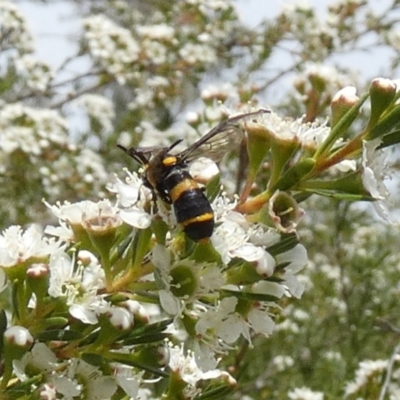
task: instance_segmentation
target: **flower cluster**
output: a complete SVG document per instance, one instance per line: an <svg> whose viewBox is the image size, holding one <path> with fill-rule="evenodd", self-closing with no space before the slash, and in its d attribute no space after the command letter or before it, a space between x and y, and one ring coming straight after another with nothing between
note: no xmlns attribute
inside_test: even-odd
<svg viewBox="0 0 400 400"><path fill-rule="evenodd" d="M56 110L32 108L19 103L3 104L0 112L2 139L0 145L0 156L1 162L0 171L3 175L12 169L18 186L22 185L26 182L40 182L39 187L43 197L55 200L72 189L87 192L89 188L94 187L101 192L108 178L109 174L105 171L103 161L94 151L88 148L81 149L71 143L68 133L67 120ZM19 200L23 202L27 216L30 212L31 201L26 196ZM3 185L9 195L14 189L9 185ZM20 164L18 168L12 167L16 163ZM20 187L16 187L15 191L19 191Z"/></svg>
<svg viewBox="0 0 400 400"><path fill-rule="evenodd" d="M297 224L303 213L297 203L296 194L306 189L321 194L345 194L345 188L334 181L324 181L325 171L342 162L350 153L345 151L358 137L344 141L334 127L283 120L268 110L258 110L228 117L226 128L218 131L209 143L210 154L217 153L216 143L225 147L246 129L249 158L249 174L239 198L230 199L225 192L217 191L211 202L216 225L210 238L196 242L189 239L176 221L175 208L156 196L158 188L150 189L158 170L143 171L148 181L144 185L142 176L128 172L125 180L118 179L108 187L117 199L114 205L108 200L47 205L59 221L59 226L47 227L45 236L33 228L24 232L20 227L11 227L0 236L0 268L10 282L25 282L15 287L18 298L28 306L18 313L18 324L39 341L30 351L27 345L18 344L18 358L15 340L10 340L10 359L5 376L17 375L23 381L29 378L29 364L40 370L42 386L37 386L38 393L51 387L60 395L79 395L83 391L95 399L97 388L104 386L104 393L115 393L118 389L133 397L150 387L142 372L147 371L161 378L169 375L171 390L191 398L202 392L201 381L213 379L221 390L235 386L235 380L219 368L221 357L229 352L241 338L250 344L257 335L271 336L275 328L288 329L284 324L275 325L275 317L285 313L279 308L283 298L301 298L305 283L297 275L307 263L307 253L296 233ZM373 170L371 159L375 146L367 153L360 149L370 143L371 130L363 133L364 140L357 141L365 169ZM257 173L261 161L268 159L272 167L265 190L253 191L264 178ZM371 90L371 102L376 107L377 92L392 87L384 80L374 81ZM372 196L359 177L359 183L350 188L353 196ZM294 399L306 395L321 399L321 394L297 388L288 395ZM350 111L341 118L354 118L351 110L360 106L361 101L348 104L340 93L337 97ZM354 179L354 169L337 169L341 180ZM75 385L72 376L88 376L83 387ZM48 355L48 363L38 363L36 356L39 351ZM105 363L112 365L113 376L97 368ZM200 173L205 182L215 179L215 173ZM183 343L190 344L191 351L183 352ZM53 367L61 372L57 376L48 372ZM294 314L299 321L305 317L300 311ZM379 174L369 173L370 179L379 179ZM371 128L380 123L378 116ZM224 140L229 132L231 141ZM338 108L333 100L333 112Z"/></svg>
<svg viewBox="0 0 400 400"><path fill-rule="evenodd" d="M28 29L26 21L17 6L7 1L5 1L0 3L0 25L2 29L2 34L1 47L3 51L5 50L14 49L21 54L33 51L33 42L31 34Z"/></svg>
<svg viewBox="0 0 400 400"><path fill-rule="evenodd" d="M113 120L115 116L114 106L111 101L102 96L98 95L90 94L84 94L75 101L74 104L77 107L81 107L85 110L90 122L90 131L95 132L99 131L103 134L111 133L113 126Z"/></svg>
<svg viewBox="0 0 400 400"><path fill-rule="evenodd" d="M43 92L48 88L50 83L54 76L54 72L49 64L40 61L30 54L26 54L21 57L16 59L15 64L17 72L25 79L27 87L36 91Z"/></svg>
<svg viewBox="0 0 400 400"><path fill-rule="evenodd" d="M98 61L99 65L112 75L122 84L127 80L132 79L134 75L134 71L132 67L138 59L139 55L140 47L137 41L132 35L130 31L115 24L102 14L87 18L83 22L85 30L85 35L90 51L94 58Z"/></svg>

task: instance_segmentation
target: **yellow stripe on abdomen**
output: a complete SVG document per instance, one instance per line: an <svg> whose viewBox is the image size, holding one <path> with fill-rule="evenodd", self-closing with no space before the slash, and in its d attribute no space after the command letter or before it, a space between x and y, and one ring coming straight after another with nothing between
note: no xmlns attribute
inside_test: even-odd
<svg viewBox="0 0 400 400"><path fill-rule="evenodd" d="M213 213L205 213L198 216L191 218L181 222L181 225L184 227L191 225L189 224L204 222L213 220L214 216Z"/></svg>
<svg viewBox="0 0 400 400"><path fill-rule="evenodd" d="M182 181L177 184L169 191L169 195L172 201L173 202L177 201L182 194L183 193L189 190L197 189L198 187L197 183L192 179L183 179Z"/></svg>

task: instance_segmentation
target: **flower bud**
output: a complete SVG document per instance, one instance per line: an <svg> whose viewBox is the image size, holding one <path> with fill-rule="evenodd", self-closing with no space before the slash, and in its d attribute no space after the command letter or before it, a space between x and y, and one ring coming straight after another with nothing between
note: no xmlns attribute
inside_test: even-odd
<svg viewBox="0 0 400 400"><path fill-rule="evenodd" d="M24 348L29 349L32 344L34 340L32 336L29 331L25 328L21 326L16 325L9 328L5 331L4 336L5 342L20 348Z"/></svg>
<svg viewBox="0 0 400 400"><path fill-rule="evenodd" d="M108 313L110 322L114 327L120 330L126 330L130 329L133 325L133 316L127 309L119 307L112 307Z"/></svg>
<svg viewBox="0 0 400 400"><path fill-rule="evenodd" d="M10 362L13 360L18 360L29 350L32 345L34 341L33 337L27 329L21 326L15 326L8 328L4 333L4 357L6 360L6 362Z"/></svg>
<svg viewBox="0 0 400 400"><path fill-rule="evenodd" d="M337 123L346 113L349 110L359 101L359 97L356 94L356 88L352 86L347 86L336 93L333 98L331 102L331 127L335 126Z"/></svg>
<svg viewBox="0 0 400 400"><path fill-rule="evenodd" d="M392 80L381 78L377 78L372 80L369 91L370 97L371 107L371 111L370 118L368 126L369 129L376 125L381 116L388 108L393 101L395 97L396 93L396 84Z"/></svg>
<svg viewBox="0 0 400 400"><path fill-rule="evenodd" d="M41 302L47 294L48 287L49 281L49 265L42 263L34 263L29 266L27 270L27 281L30 286L31 290L35 293L37 301Z"/></svg>

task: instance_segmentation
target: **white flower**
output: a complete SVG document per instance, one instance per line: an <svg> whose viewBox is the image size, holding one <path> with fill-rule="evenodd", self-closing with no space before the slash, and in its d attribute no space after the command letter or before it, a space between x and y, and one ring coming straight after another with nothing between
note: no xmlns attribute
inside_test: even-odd
<svg viewBox="0 0 400 400"><path fill-rule="evenodd" d="M214 335L222 340L229 345L235 342L242 335L251 344L251 329L256 334L260 333L266 336L270 335L274 331L275 324L269 314L267 305L261 305L255 302L255 307L249 310L245 318L236 312L237 298L232 296L221 300L217 307L213 310L207 310L199 319L196 325L196 333L207 340Z"/></svg>
<svg viewBox="0 0 400 400"><path fill-rule="evenodd" d="M185 356L184 352L183 347L174 346L169 349L170 357L169 366L174 372L179 374L182 380L187 383L193 387L195 387L198 381L202 380L215 379L222 376L228 377L233 385L235 383L234 379L226 372L216 369L211 370L204 372L199 368L197 364L194 355L190 350Z"/></svg>
<svg viewBox="0 0 400 400"><path fill-rule="evenodd" d="M11 103L9 104L2 104L0 108L0 129L2 133L2 139L0 142L0 156L6 159L17 149L19 149L28 155L32 163L40 157L40 164L43 165L43 153L47 152L50 145L57 147L69 148L69 139L67 133L68 130L66 120L62 117L58 111L54 110L33 108L25 106L20 103ZM39 171L43 176L47 170L40 169Z"/></svg>
<svg viewBox="0 0 400 400"><path fill-rule="evenodd" d="M362 157L363 173L362 178L364 187L376 200L372 204L379 215L385 220L389 220L387 205L384 200L388 198L388 191L384 183L384 179L388 176L388 168L385 160L386 156L386 153L381 151L379 154L376 150L380 143L381 139L379 138L374 140L366 142L363 142L363 152Z"/></svg>
<svg viewBox="0 0 400 400"><path fill-rule="evenodd" d="M26 84L32 89L39 91L45 91L49 85L50 81L54 76L54 72L49 64L43 62L38 60L30 54L26 54L16 59L15 63L17 71L20 75L26 79Z"/></svg>
<svg viewBox="0 0 400 400"><path fill-rule="evenodd" d="M171 257L168 251L164 246L157 245L153 248L152 257L152 262L159 272L158 276L163 288L159 292L160 303L163 309L168 313L175 316L181 315L189 303L191 312L195 312L195 309L204 307L201 300L202 296L212 295L226 283L222 271L216 266L212 264L200 264L192 262L188 260L171 262Z"/></svg>
<svg viewBox="0 0 400 400"><path fill-rule="evenodd" d="M244 216L236 212L231 211L227 214L222 224L215 229L211 239L211 241L215 249L221 256L223 263L228 264L233 258L237 257L250 262L255 262L261 273L270 273L275 265L275 262L272 257L265 251L263 246L256 245L250 242L250 234L249 236L250 225L246 220ZM270 243L264 243L265 246Z"/></svg>
<svg viewBox="0 0 400 400"><path fill-rule="evenodd" d="M133 368L126 365L120 364L114 365L114 374L116 383L120 386L129 397L133 398L137 398L141 400L142 398L138 395L140 387L143 381L142 377L143 373L136 373Z"/></svg>
<svg viewBox="0 0 400 400"><path fill-rule="evenodd" d="M2 28L2 36L5 43L2 45L11 48L16 48L19 52L24 53L33 52L33 40L32 36L28 30L28 27L25 19L16 5L8 1L0 1L0 24Z"/></svg>
<svg viewBox="0 0 400 400"><path fill-rule="evenodd" d="M112 121L115 116L114 106L112 102L108 99L106 97L94 94L85 94L81 96L74 102L77 107L84 107L87 112L89 118L92 118L99 122L103 130L110 133L113 127Z"/></svg>
<svg viewBox="0 0 400 400"><path fill-rule="evenodd" d="M4 231L0 236L0 266L5 267L11 267L22 263L28 260L34 260L37 262L43 259L47 259L48 256L59 251L61 245L60 243L42 236L42 234L33 226L24 231L20 226L11 226Z"/></svg>
<svg viewBox="0 0 400 400"><path fill-rule="evenodd" d="M120 218L126 223L139 229L147 229L150 225L153 217L143 209L151 196L151 191L143 185L142 179L135 173L128 173L128 178L126 182L123 182L119 179L111 186L107 189L117 194L119 213Z"/></svg>
<svg viewBox="0 0 400 400"><path fill-rule="evenodd" d="M180 48L179 53L180 57L188 64L193 65L197 63L204 64L211 64L216 62L217 58L216 52L213 48L208 45L202 44L186 43Z"/></svg>
<svg viewBox="0 0 400 400"><path fill-rule="evenodd" d="M219 174L219 169L217 165L210 159L202 157L194 161L190 166L189 172L193 179L200 183L205 184L209 182L212 178Z"/></svg>
<svg viewBox="0 0 400 400"><path fill-rule="evenodd" d="M202 90L201 93L201 97L203 100L218 99L218 100L223 99L230 98L232 95L232 93L235 93L237 89L230 83L224 83L220 85L213 84L209 85Z"/></svg>
<svg viewBox="0 0 400 400"><path fill-rule="evenodd" d="M370 382L373 376L377 376L382 380L382 374L387 370L388 360L367 360L359 363L359 368L356 372L356 377L354 381L347 384L345 391L345 396L347 396L357 392Z"/></svg>
<svg viewBox="0 0 400 400"><path fill-rule="evenodd" d="M254 293L258 293L266 295L270 295L275 297L279 299L283 297L285 293L285 286L282 284L277 282L265 281L261 281L254 283L252 286L252 292Z"/></svg>
<svg viewBox="0 0 400 400"><path fill-rule="evenodd" d="M104 270L93 255L94 261L84 267L80 261L76 262L65 253L60 252L51 258L49 265L50 271L50 279L48 292L50 296L55 297L66 296L66 303L69 307L69 311L71 315L85 323L90 324L97 324L97 315L109 311L110 306L98 292L105 287Z"/></svg>
<svg viewBox="0 0 400 400"><path fill-rule="evenodd" d="M49 380L54 384L58 392L69 398L77 396L84 396L85 399L90 400L110 399L118 388L113 377L109 376L104 376L99 369L81 360L76 359L72 359L65 374L66 375L52 375Z"/></svg>
<svg viewBox="0 0 400 400"><path fill-rule="evenodd" d="M275 327L275 324L271 317L268 314L266 310L254 308L248 313L247 317L249 325L256 334L260 333L266 336L272 334Z"/></svg>
<svg viewBox="0 0 400 400"><path fill-rule="evenodd" d="M196 334L205 337L214 334L229 344L234 343L245 330L246 332L246 325L242 318L237 314L235 310L238 301L235 297L223 298L215 310L210 310L204 313L199 319L195 326Z"/></svg>
<svg viewBox="0 0 400 400"><path fill-rule="evenodd" d="M249 131L254 124L255 128L260 125L267 130L268 134L280 141L299 142L304 147L314 149L318 147L328 136L330 132L330 128L326 124L312 123L304 123L301 118L295 120L285 119L272 112L270 113L264 113L259 115L254 122L250 120L247 124Z"/></svg>
<svg viewBox="0 0 400 400"><path fill-rule="evenodd" d="M275 366L277 367L278 371L283 371L288 368L292 367L294 364L295 363L293 358L289 356L277 355L279 356L274 357L272 361Z"/></svg>
<svg viewBox="0 0 400 400"><path fill-rule="evenodd" d="M85 36L91 53L97 60L103 68L105 68L110 74L114 75L120 84L123 84L134 76L132 68L138 58L140 50L140 46L129 30L119 26L103 15L96 15L85 18L83 21L85 32Z"/></svg>
<svg viewBox="0 0 400 400"><path fill-rule="evenodd" d="M20 360L14 360L13 363L14 369L18 377L22 380L26 380L25 370L27 366L33 366L41 371L44 371L50 373L56 369L57 365L57 358L53 352L43 343L35 343L31 350L25 354Z"/></svg>
<svg viewBox="0 0 400 400"><path fill-rule="evenodd" d="M137 31L139 35L145 37L155 40L166 41L171 42L174 38L176 33L173 27L166 24L153 24L155 25L141 26L137 26Z"/></svg>
<svg viewBox="0 0 400 400"><path fill-rule="evenodd" d="M315 392L308 388L304 387L302 388L296 388L288 393L288 395L289 399L294 400L323 400L325 395L321 392Z"/></svg>
<svg viewBox="0 0 400 400"><path fill-rule="evenodd" d="M296 246L289 250L276 256L277 263L289 263L285 268L286 271L290 270L293 273L297 273L307 265L308 260L307 251L305 247L301 244L297 244Z"/></svg>
<svg viewBox="0 0 400 400"><path fill-rule="evenodd" d="M39 395L41 400L56 400L57 398L57 392L55 387L51 384L44 383L46 384L41 385L39 389Z"/></svg>
<svg viewBox="0 0 400 400"><path fill-rule="evenodd" d="M110 200L106 199L98 202L93 202L88 200L70 204L71 203L65 202L62 206L59 202L55 205L51 205L46 202L45 203L51 210L56 217L63 221L65 221L72 226L77 225L83 226L84 228L89 230L104 231L118 227L122 222L116 207L111 205Z"/></svg>

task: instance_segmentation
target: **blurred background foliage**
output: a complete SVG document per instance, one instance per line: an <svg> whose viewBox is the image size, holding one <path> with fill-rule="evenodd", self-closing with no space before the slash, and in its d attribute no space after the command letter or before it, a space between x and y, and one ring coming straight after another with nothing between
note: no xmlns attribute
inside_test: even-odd
<svg viewBox="0 0 400 400"><path fill-rule="evenodd" d="M385 2L340 0L327 3L325 9L302 5L283 6L272 19L265 8L259 11L266 17L255 26L242 18L240 5L233 1L211 0L148 1L114 0L71 1L70 14L65 17L81 21L81 29L68 38L73 49L61 64L55 66L38 58L29 22L35 16L24 14L24 6L32 1L1 2L0 8L0 219L2 230L12 224L46 224L50 220L41 198L51 203L64 200L97 199L108 196L106 186L128 162L115 147L118 140L134 146L152 130L165 132L165 144L182 135L190 136L188 112L197 111L211 126L215 118L210 111L219 100L229 106L252 101L293 119L303 115L306 121L324 121L329 115L329 105L333 95L343 86L352 85L364 93L372 77L382 76L394 79L398 76L400 57L399 1ZM233 359L223 360L239 383L233 398L272 399L303 399L293 390L304 387L325 394L325 399L343 399L347 383L355 380L360 361L389 359L399 340L398 325L400 262L398 248L398 227L379 220L370 208L331 199L310 198L304 207L306 212L299 234L309 253L310 265L302 272L307 289L301 300L295 300L283 310L278 330L268 339L254 338L253 348L243 344ZM368 379L354 398L377 399L379 392L378 385L368 387ZM395 176L390 186L395 200L398 182ZM54 6L52 1L36 1L39 8ZM394 151L389 161L396 170L398 156ZM377 371L378 381L382 382L385 371ZM396 220L396 203L393 199L393 219ZM394 373L393 384L400 378Z"/></svg>

